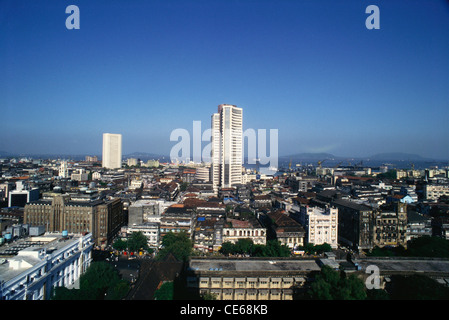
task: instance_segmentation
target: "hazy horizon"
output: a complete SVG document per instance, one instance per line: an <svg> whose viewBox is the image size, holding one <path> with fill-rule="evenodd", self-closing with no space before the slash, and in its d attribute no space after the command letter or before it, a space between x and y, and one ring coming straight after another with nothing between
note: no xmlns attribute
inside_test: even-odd
<svg viewBox="0 0 449 320"><path fill-rule="evenodd" d="M210 127L210 117L219 104L228 103L243 108L243 129L279 129L279 157L298 153L329 153L343 157L368 157L375 154L395 152L417 154L424 158L449 159L449 128L446 124L449 112L449 1L399 0L368 3L358 0L333 1L327 0L227 0L206 1L202 0L146 1L76 1L80 12L80 30L66 29L67 3L55 1L5 0L0 3L0 106L2 113L0 149L12 154L101 154L103 132L122 133L124 154L143 152L168 155L175 142L170 142L170 133L179 127L192 132L192 121L201 121L203 131ZM369 4L378 5L380 12L380 30L367 30L365 22L369 15L365 11Z"/></svg>

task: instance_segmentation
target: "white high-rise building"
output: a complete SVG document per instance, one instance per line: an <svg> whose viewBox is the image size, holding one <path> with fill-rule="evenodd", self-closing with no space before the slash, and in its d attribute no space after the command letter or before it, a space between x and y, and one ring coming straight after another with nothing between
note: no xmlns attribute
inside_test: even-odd
<svg viewBox="0 0 449 320"><path fill-rule="evenodd" d="M123 135L119 134L103 133L103 144L102 163L102 167L112 169L121 168L122 160L122 136Z"/></svg>
<svg viewBox="0 0 449 320"><path fill-rule="evenodd" d="M243 142L242 137L243 133L242 131L243 113L242 109L233 105L223 104L218 106L218 113L214 113L211 118L211 124L212 136L211 147L212 151L211 156L212 161L211 168L211 176L214 188L220 187L224 188L231 187L242 182L242 148Z"/></svg>
<svg viewBox="0 0 449 320"><path fill-rule="evenodd" d="M68 178L69 176L68 168L68 164L67 161L62 161L59 168L59 177L64 178Z"/></svg>

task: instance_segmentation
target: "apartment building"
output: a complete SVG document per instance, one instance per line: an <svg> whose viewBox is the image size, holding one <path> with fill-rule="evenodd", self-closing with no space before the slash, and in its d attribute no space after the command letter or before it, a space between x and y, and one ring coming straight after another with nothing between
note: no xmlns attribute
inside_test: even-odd
<svg viewBox="0 0 449 320"><path fill-rule="evenodd" d="M407 247L407 204L399 202L387 208L381 208L376 211L374 219L374 246L382 247L389 246L399 246Z"/></svg>
<svg viewBox="0 0 449 320"><path fill-rule="evenodd" d="M308 206L301 206L298 218L299 218L298 222L305 228L306 234L306 242L316 245L327 243L333 248L338 248L338 209L333 207L324 208Z"/></svg>
<svg viewBox="0 0 449 320"><path fill-rule="evenodd" d="M6 245L2 246L0 254L0 300L49 300L53 288L62 286L70 288L76 288L78 279L90 265L92 259L91 254L94 245L92 234L74 234L48 233L43 235L24 238Z"/></svg>
<svg viewBox="0 0 449 320"><path fill-rule="evenodd" d="M306 232L302 225L286 214L282 211L276 211L267 213L268 221L270 222L269 226L270 230L278 241L283 245L287 245L290 249L294 250L295 248L304 246L305 242L305 236Z"/></svg>
<svg viewBox="0 0 449 320"><path fill-rule="evenodd" d="M264 228L256 218L250 218L245 220L231 219L227 219L223 228L223 242L227 242L236 243L240 239L251 239L254 244L266 245L266 234L267 236L266 228Z"/></svg>
<svg viewBox="0 0 449 320"><path fill-rule="evenodd" d="M373 245L373 214L375 210L372 207L349 200L343 199L338 199L331 202L331 205L338 209L338 230L339 240L342 244L347 245L353 248L365 250L366 249L372 249Z"/></svg>
<svg viewBox="0 0 449 320"><path fill-rule="evenodd" d="M438 200L440 197L445 196L449 196L449 184L428 184L424 186L424 191L425 199L430 200Z"/></svg>

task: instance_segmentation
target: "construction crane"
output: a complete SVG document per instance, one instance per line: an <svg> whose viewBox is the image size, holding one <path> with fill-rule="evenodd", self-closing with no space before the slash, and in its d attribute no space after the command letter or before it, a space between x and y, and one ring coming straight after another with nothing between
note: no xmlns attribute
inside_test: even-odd
<svg viewBox="0 0 449 320"><path fill-rule="evenodd" d="M323 159L325 160L318 161L318 167L321 168L321 164L327 159Z"/></svg>

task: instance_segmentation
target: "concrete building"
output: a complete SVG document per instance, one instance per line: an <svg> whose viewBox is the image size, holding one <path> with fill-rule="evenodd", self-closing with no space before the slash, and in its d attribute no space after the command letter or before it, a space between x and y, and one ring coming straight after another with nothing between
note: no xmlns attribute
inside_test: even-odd
<svg viewBox="0 0 449 320"><path fill-rule="evenodd" d="M160 235L161 239L169 232L177 233L184 232L190 237L192 236L192 231L194 224L194 214L192 208L189 207L183 204L174 204L169 207L166 210L163 214L160 220Z"/></svg>
<svg viewBox="0 0 449 320"><path fill-rule="evenodd" d="M68 164L67 161L62 161L59 168L59 177L62 178L68 178L69 176Z"/></svg>
<svg viewBox="0 0 449 320"><path fill-rule="evenodd" d="M407 204L400 202L398 202L392 206L385 208L382 207L375 212L374 221L374 230L373 228L374 236L373 238L374 242L374 246L382 247L389 246L399 246L407 247L407 239L406 235L407 231Z"/></svg>
<svg viewBox="0 0 449 320"><path fill-rule="evenodd" d="M251 239L254 244L258 244L265 245L266 241L267 232L265 228L261 225L257 219L253 218L247 220L227 219L224 225L223 230L223 242L227 242L236 243L240 239Z"/></svg>
<svg viewBox="0 0 449 320"><path fill-rule="evenodd" d="M319 272L320 268L314 260L297 260L289 259L277 260L272 258L268 259L204 259L198 258L189 260L189 264L186 287L194 293L205 294L214 294L217 300L293 300L295 293L303 288L313 272Z"/></svg>
<svg viewBox="0 0 449 320"><path fill-rule="evenodd" d="M25 185L23 181L16 181L16 189L9 192L8 197L8 206L11 207L15 206L20 207L24 207L28 202L38 200L40 192L38 188L30 188L29 186Z"/></svg>
<svg viewBox="0 0 449 320"><path fill-rule="evenodd" d="M338 248L338 209L332 207L326 208L303 206L300 210L298 222L305 228L306 234L306 242L316 245L327 243L333 248Z"/></svg>
<svg viewBox="0 0 449 320"><path fill-rule="evenodd" d="M432 219L417 212L408 210L407 215L407 234L406 232L407 241L424 236L432 236Z"/></svg>
<svg viewBox="0 0 449 320"><path fill-rule="evenodd" d="M212 136L211 143L212 154L211 161L212 161L211 168L212 181L215 187L227 188L242 183L242 171L243 133L242 129L243 119L243 110L233 105L223 104L218 106L218 113L212 114L211 123Z"/></svg>
<svg viewBox="0 0 449 320"><path fill-rule="evenodd" d="M77 170L71 174L71 180L78 181L88 181L89 177L89 174L84 170L86 169L79 169Z"/></svg>
<svg viewBox="0 0 449 320"><path fill-rule="evenodd" d="M128 158L127 161L127 165L131 167L132 166L137 166L138 164L138 159L134 158Z"/></svg>
<svg viewBox="0 0 449 320"><path fill-rule="evenodd" d="M122 135L118 134L104 133L103 136L103 140L102 163L102 167L110 169L114 169L121 168L122 162Z"/></svg>
<svg viewBox="0 0 449 320"><path fill-rule="evenodd" d="M267 215L271 222L270 227L272 233L274 233L275 238L282 244L287 246L293 250L299 247L304 246L306 233L303 226L282 211L277 211L273 212L269 212Z"/></svg>
<svg viewBox="0 0 449 320"><path fill-rule="evenodd" d="M143 200L144 199L133 202L128 209L128 226L139 225L144 224L148 222L156 222L160 223L161 217L162 215L168 207L177 203L172 201L167 201L163 199L159 199Z"/></svg>
<svg viewBox="0 0 449 320"><path fill-rule="evenodd" d="M428 184L424 186L424 191L425 199L430 200L438 200L440 197L445 196L449 196L449 184Z"/></svg>
<svg viewBox="0 0 449 320"><path fill-rule="evenodd" d="M147 238L148 242L148 246L151 248L158 248L160 244L160 224L155 222L147 222L142 224L138 225L127 226L125 229L127 234L129 235L133 233L134 232L140 232Z"/></svg>
<svg viewBox="0 0 449 320"><path fill-rule="evenodd" d="M44 225L47 232L59 232L66 231L70 233L80 233L87 232L92 233L92 237L97 246L103 247L109 244L113 237L124 223L123 205L120 199L108 200L102 200L72 201L70 194L56 194L49 200L42 199L28 203L25 207L24 214L24 223L29 224L33 226Z"/></svg>
<svg viewBox="0 0 449 320"><path fill-rule="evenodd" d="M344 199L338 199L331 202L331 205L338 209L338 219L339 223L338 226L339 242L352 248L366 250L372 249L373 245L373 218L375 210L371 207L363 204L359 204L353 201Z"/></svg>
<svg viewBox="0 0 449 320"><path fill-rule="evenodd" d="M201 181L207 182L211 180L210 177L210 173L211 169L210 165L205 165L196 168L195 179Z"/></svg>
<svg viewBox="0 0 449 320"><path fill-rule="evenodd" d="M89 266L92 259L91 254L94 244L91 234L54 234L50 233L39 236L30 237L2 246L0 253L0 300L50 300L52 288L64 286L70 289L77 288L79 278Z"/></svg>
<svg viewBox="0 0 449 320"><path fill-rule="evenodd" d="M224 217L216 215L212 217L204 215L196 218L192 236L193 242L193 247L197 250L205 252L210 252L217 251L221 248L222 242L223 229L224 221Z"/></svg>

